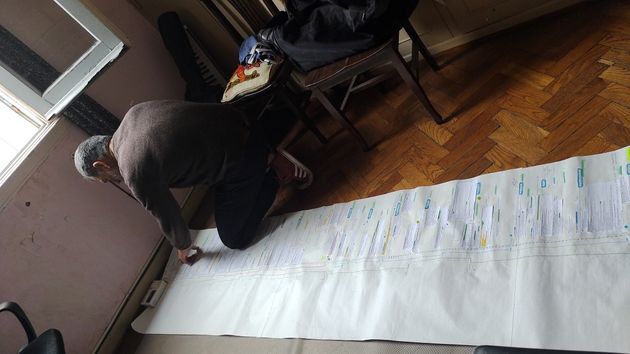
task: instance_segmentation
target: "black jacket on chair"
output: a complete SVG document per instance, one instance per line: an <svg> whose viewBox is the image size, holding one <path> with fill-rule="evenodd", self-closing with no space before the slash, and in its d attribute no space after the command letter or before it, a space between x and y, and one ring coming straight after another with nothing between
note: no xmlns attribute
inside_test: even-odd
<svg viewBox="0 0 630 354"><path fill-rule="evenodd" d="M258 34L261 40L270 42L300 69L304 71L309 71L371 48L390 38L397 31L401 28L403 23L411 14L419 0L286 0L287 13L282 15L283 23L261 30Z"/></svg>

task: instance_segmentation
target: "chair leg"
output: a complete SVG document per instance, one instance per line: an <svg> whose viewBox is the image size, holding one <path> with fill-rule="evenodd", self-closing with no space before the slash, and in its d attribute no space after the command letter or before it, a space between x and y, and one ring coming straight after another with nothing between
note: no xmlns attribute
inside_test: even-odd
<svg viewBox="0 0 630 354"><path fill-rule="evenodd" d="M344 110L350 96L350 95L352 92L358 76L356 75L352 77L350 84L349 84L343 99L340 105L340 108L338 108L342 111Z"/></svg>
<svg viewBox="0 0 630 354"><path fill-rule="evenodd" d="M278 90L278 96L291 110L306 126L318 139L322 144L326 144L328 141L326 137L322 133L313 122L304 112L301 108L296 105L295 102L290 99L287 94L286 89L282 88Z"/></svg>
<svg viewBox="0 0 630 354"><path fill-rule="evenodd" d="M409 21L405 21L403 26L412 41L412 43L416 45L418 49L422 54L425 59L432 69L434 71L438 71L440 68L433 56L426 47Z"/></svg>
<svg viewBox="0 0 630 354"><path fill-rule="evenodd" d="M350 120L346 116L343 112L339 110L319 88L314 88L312 91L315 96L322 104L327 111L336 119L340 122L345 129L349 130L352 135L358 140L362 147L364 151L368 151L370 148L367 143L363 137L354 126Z"/></svg>
<svg viewBox="0 0 630 354"><path fill-rule="evenodd" d="M436 123L440 124L444 122L443 117L439 114L431 103L427 95L418 82L414 79L413 75L407 66L404 59L396 49L392 48L390 52L392 62L399 74L411 89L434 119Z"/></svg>
<svg viewBox="0 0 630 354"><path fill-rule="evenodd" d="M412 72L416 81L420 80L419 79L420 72L419 67L418 53L419 49L416 42L412 41L412 57L411 64Z"/></svg>

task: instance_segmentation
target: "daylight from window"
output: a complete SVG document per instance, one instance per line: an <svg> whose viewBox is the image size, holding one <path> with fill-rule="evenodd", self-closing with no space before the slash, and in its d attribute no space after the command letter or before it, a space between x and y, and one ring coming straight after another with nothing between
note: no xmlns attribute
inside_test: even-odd
<svg viewBox="0 0 630 354"><path fill-rule="evenodd" d="M15 157L25 146L38 130L38 126L28 120L8 106L4 101L0 100L0 173L4 170Z"/></svg>

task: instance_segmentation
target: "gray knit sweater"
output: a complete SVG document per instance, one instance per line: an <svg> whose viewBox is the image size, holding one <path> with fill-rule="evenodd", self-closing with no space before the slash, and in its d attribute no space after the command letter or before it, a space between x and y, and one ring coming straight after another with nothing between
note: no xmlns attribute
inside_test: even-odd
<svg viewBox="0 0 630 354"><path fill-rule="evenodd" d="M169 188L190 187L199 184L213 184L220 181L229 165L240 158L245 138L244 117L241 113L226 105L193 103L178 101L150 101L133 106L125 116L120 126L112 138L112 151L118 162L123 179L136 199L156 218L162 231L172 245L178 249L188 248L192 243L188 227L183 218L178 204L170 192Z"/></svg>

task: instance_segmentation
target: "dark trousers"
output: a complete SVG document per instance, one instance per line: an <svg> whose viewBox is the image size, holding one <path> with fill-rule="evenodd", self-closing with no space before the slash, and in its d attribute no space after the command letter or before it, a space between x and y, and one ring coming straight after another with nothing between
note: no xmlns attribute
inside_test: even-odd
<svg viewBox="0 0 630 354"><path fill-rule="evenodd" d="M223 180L215 185L215 218L219 235L223 243L228 247L234 249L245 249L253 240L260 222L273 203L279 186L276 176L272 169L268 168L267 160L270 149L268 142L263 131L258 124L253 124L247 141L243 158L237 163L229 168Z"/></svg>

